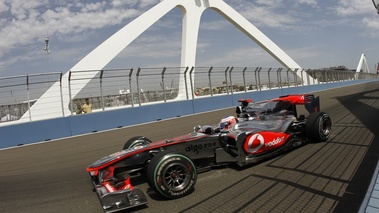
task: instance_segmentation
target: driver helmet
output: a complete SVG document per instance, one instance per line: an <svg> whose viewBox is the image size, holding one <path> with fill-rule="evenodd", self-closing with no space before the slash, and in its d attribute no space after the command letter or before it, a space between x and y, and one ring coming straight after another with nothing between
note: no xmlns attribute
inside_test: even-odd
<svg viewBox="0 0 379 213"><path fill-rule="evenodd" d="M220 130L230 130L234 124L238 122L237 118L236 118L233 116L227 116L223 118L222 117L220 124L219 122L219 126Z"/></svg>

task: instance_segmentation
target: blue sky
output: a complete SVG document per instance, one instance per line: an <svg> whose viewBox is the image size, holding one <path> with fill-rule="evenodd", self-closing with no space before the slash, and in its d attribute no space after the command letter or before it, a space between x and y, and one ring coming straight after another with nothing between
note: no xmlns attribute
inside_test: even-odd
<svg viewBox="0 0 379 213"><path fill-rule="evenodd" d="M71 0L62 1L54 0L2 0L0 4L0 77L51 72L66 72L81 59L101 43L135 18L160 2L159 0L111 0L105 1L87 0L83 1ZM263 32L297 62L302 67L308 69L344 65L351 69L355 69L363 52L366 56L371 72L374 72L375 64L379 62L379 16L370 0L343 0L327 1L305 0L224 0ZM245 66L282 67L273 58L221 16L212 10L207 10L203 15L200 29L197 53L197 66ZM181 40L181 11L174 9L144 33L114 59L106 68L180 66ZM49 36L50 52L49 56L44 49L46 36Z"/></svg>

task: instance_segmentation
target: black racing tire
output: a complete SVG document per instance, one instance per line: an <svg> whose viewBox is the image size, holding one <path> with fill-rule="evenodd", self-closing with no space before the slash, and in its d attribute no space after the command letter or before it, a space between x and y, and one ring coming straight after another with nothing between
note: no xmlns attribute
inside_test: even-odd
<svg viewBox="0 0 379 213"><path fill-rule="evenodd" d="M155 155L151 160L147 168L147 180L150 187L156 192L160 195L166 198L173 199L183 197L191 193L194 189L195 184L197 179L197 173L196 168L194 164L190 158L182 154L164 151Z"/></svg>
<svg viewBox="0 0 379 213"><path fill-rule="evenodd" d="M133 148L137 146L147 145L148 144L152 142L150 139L144 136L136 136L131 138L127 141L126 141L123 147L123 151L125 149Z"/></svg>
<svg viewBox="0 0 379 213"><path fill-rule="evenodd" d="M314 112L316 113L311 113L307 119L305 126L305 131L307 138L308 138L313 142L322 142L327 141L327 140L330 136L331 132L331 128L332 124L330 116L327 113L323 112Z"/></svg>

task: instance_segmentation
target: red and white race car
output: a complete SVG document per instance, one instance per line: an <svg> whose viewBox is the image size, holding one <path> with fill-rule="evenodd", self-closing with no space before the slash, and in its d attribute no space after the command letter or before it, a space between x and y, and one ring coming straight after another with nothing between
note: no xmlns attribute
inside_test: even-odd
<svg viewBox="0 0 379 213"><path fill-rule="evenodd" d="M236 116L228 116L222 119L218 125L195 126L193 132L179 137L153 142L146 137L142 136L131 137L124 145L123 150L100 159L88 166L86 170L90 174L92 182L105 212L113 212L145 204L148 202L144 192L132 185L133 179L146 178L149 185L157 194L169 199L179 198L187 195L193 191L196 183L198 173L210 170L215 166L235 164L242 167L279 154L309 142L323 142L329 138L332 123L328 114L320 111L319 97L315 97L311 94L302 94L298 95L289 95L266 101L256 103L246 99L240 101L240 105L236 107ZM304 106L310 115L298 115L297 110L298 105Z"/></svg>

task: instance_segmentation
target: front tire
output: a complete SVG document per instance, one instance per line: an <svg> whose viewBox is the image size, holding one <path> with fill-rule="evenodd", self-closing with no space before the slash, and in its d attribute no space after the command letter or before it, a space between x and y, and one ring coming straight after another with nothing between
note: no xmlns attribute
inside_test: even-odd
<svg viewBox="0 0 379 213"><path fill-rule="evenodd" d="M316 142L323 142L327 140L330 136L331 126L332 124L330 116L326 113L322 112L314 112L316 113L311 113L309 117L307 119L305 126L306 135L311 141Z"/></svg>
<svg viewBox="0 0 379 213"><path fill-rule="evenodd" d="M177 153L172 153L163 151L154 156L150 162L147 169L147 178L149 186L162 196L170 199L174 199L186 196L193 191L197 178L197 173L196 168L194 164L191 159L184 155Z"/></svg>
<svg viewBox="0 0 379 213"><path fill-rule="evenodd" d="M125 149L133 148L137 146L141 146L146 145L152 142L149 138L142 136L136 136L131 138L126 142L125 143L123 147L123 151Z"/></svg>

